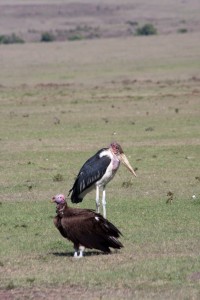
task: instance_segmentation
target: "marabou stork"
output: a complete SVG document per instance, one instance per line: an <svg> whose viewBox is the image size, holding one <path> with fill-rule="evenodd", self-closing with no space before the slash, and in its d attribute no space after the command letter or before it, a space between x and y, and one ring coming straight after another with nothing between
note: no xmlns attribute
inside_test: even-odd
<svg viewBox="0 0 200 300"><path fill-rule="evenodd" d="M120 237L121 233L112 223L107 220L101 215L92 210L88 209L70 208L65 200L65 196L63 194L59 194L52 198L52 202L56 203L56 215L54 218L54 224L60 232L62 236L73 242L74 246L74 257L82 257L85 247L91 249L96 249L104 252L105 253L109 253L111 252L110 248L119 249L123 247L122 243L117 239Z"/></svg>
<svg viewBox="0 0 200 300"><path fill-rule="evenodd" d="M121 147L117 142L112 142L108 148L104 148L100 150L93 156L87 160L80 170L72 188L70 190L68 196L71 194L71 201L74 203L78 203L82 201L85 195L93 189L96 188L96 210L99 214L99 209L100 205L99 200L99 188L102 187L103 189L102 199L103 213L104 218L106 218L106 190L105 192L106 185L115 175L120 165L121 161L135 177L136 174L130 164Z"/></svg>

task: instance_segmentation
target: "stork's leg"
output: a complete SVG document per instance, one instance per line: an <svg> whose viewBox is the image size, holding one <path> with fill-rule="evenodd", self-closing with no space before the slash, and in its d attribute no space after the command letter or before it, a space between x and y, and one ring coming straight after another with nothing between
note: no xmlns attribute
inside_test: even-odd
<svg viewBox="0 0 200 300"><path fill-rule="evenodd" d="M99 208L100 206L99 199L99 187L97 184L96 189L96 212L100 213L99 212Z"/></svg>
<svg viewBox="0 0 200 300"><path fill-rule="evenodd" d="M105 219L106 217L106 193L105 186L103 186L102 201L103 211L103 215Z"/></svg>

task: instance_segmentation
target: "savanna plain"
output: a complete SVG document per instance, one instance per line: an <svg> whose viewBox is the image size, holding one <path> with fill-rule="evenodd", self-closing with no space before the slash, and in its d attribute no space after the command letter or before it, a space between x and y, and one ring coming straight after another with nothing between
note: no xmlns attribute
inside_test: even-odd
<svg viewBox="0 0 200 300"><path fill-rule="evenodd" d="M200 50L199 28L194 28L192 21L197 16L196 1L191 1L195 8L192 12L189 0L185 2L186 7L183 18L170 10L170 15L174 18L171 27L164 23L156 35L148 36L123 35L68 41L55 41L50 43L28 42L22 44L0 45L0 143L1 147L0 178L0 299L160 299L200 299L200 110ZM115 177L107 186L107 218L121 230L123 235L120 240L125 247L106 256L98 251L87 250L83 259L73 259L73 245L62 237L52 223L56 208L50 201L55 194L60 193L67 195L80 168L86 160L102 147L108 146L111 141L119 141L138 176L134 179L122 165ZM69 206L95 209L95 191L87 195L82 203L75 205L68 201ZM178 21L191 29L183 34L172 29ZM148 8L154 22L156 15L163 14L160 7L156 14L156 0ZM102 4L105 12L107 4L102 0L98 13ZM124 3L119 1L118 14ZM9 1L10 9L17 1ZM85 11L83 22L89 20ZM145 8L146 1L142 1L141 9ZM146 20L139 7L142 21ZM178 9L182 2L177 0ZM114 2L108 1L111 8Z"/></svg>

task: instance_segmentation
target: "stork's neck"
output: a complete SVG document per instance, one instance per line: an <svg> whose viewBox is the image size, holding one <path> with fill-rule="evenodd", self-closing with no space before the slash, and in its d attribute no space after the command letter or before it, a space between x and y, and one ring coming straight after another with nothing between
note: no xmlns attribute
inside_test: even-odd
<svg viewBox="0 0 200 300"><path fill-rule="evenodd" d="M112 164L112 168L114 171L118 169L120 165L120 161L116 155L114 153L113 155Z"/></svg>
<svg viewBox="0 0 200 300"><path fill-rule="evenodd" d="M99 155L100 157L100 158L104 156L108 156L111 160L112 165L112 169L113 171L117 171L117 169L118 169L120 165L120 161L116 154L112 151L113 150L109 148L107 149L102 149L102 150Z"/></svg>

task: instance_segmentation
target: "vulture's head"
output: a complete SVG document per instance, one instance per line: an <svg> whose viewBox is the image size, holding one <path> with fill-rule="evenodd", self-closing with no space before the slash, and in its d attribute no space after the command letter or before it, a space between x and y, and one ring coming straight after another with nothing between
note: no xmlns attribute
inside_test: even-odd
<svg viewBox="0 0 200 300"><path fill-rule="evenodd" d="M56 203L57 204L64 204L65 202L65 196L63 194L59 194L57 195L52 198L52 202Z"/></svg>

